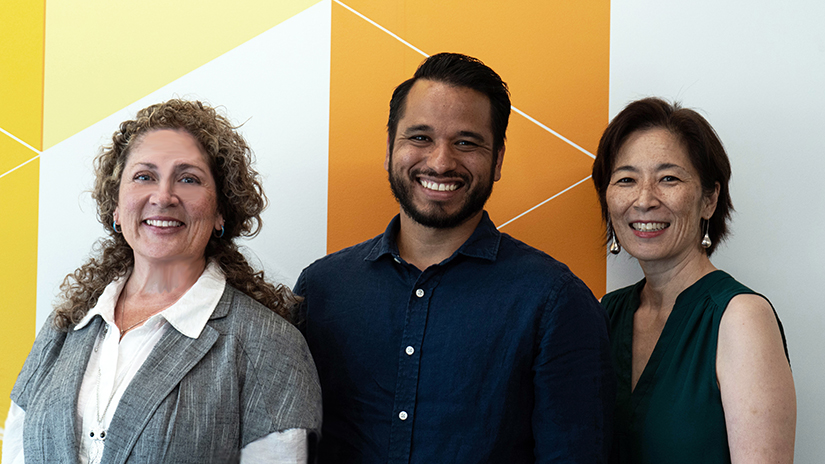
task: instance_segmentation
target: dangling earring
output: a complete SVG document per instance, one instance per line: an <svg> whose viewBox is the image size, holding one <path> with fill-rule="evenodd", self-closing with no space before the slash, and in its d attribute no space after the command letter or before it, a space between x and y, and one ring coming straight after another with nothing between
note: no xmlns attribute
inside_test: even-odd
<svg viewBox="0 0 825 464"><path fill-rule="evenodd" d="M705 221L705 231L704 236L701 242L702 247L706 249L710 247L712 244L712 242L709 236L709 219L703 221Z"/></svg>
<svg viewBox="0 0 825 464"><path fill-rule="evenodd" d="M215 234L216 230L214 232L213 230L213 235L217 238L221 238L224 236L225 228L224 230L224 225L221 225L221 227L220 234L218 235Z"/></svg>
<svg viewBox="0 0 825 464"><path fill-rule="evenodd" d="M118 230L116 221L114 219L112 225L114 232L119 234L123 231L122 230Z"/></svg>
<svg viewBox="0 0 825 464"><path fill-rule="evenodd" d="M608 223L608 228L610 232L611 238L611 243L609 247L609 252L615 255L620 254L621 248L616 238L615 232L612 227L612 224Z"/></svg>

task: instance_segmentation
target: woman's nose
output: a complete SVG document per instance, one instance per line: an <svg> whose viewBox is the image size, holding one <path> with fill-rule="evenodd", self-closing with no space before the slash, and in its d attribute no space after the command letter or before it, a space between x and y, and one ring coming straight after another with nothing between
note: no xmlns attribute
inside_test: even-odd
<svg viewBox="0 0 825 464"><path fill-rule="evenodd" d="M151 199L152 203L162 208L166 208L178 204L179 200L174 190L174 184L167 182L159 182L156 189L153 193Z"/></svg>
<svg viewBox="0 0 825 464"><path fill-rule="evenodd" d="M635 206L640 209L646 210L654 208L660 204L658 194L655 188L647 183L643 183L640 188L638 198L636 199Z"/></svg>

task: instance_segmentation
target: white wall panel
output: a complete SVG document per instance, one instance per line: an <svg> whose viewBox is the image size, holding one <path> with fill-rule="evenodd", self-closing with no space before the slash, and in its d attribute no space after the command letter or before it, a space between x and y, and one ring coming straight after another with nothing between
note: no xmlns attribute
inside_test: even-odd
<svg viewBox="0 0 825 464"><path fill-rule="evenodd" d="M613 1L611 7L610 117L615 116L629 101L646 96L661 96L699 110L717 130L730 156L733 174L731 192L735 208L730 239L712 258L715 265L770 298L780 315L786 331L798 397L796 462L817 464L825 453L825 405L820 396L825 387L823 335L825 331L825 313L818 291L825 281L825 193L822 186L825 158L821 134L825 119L825 3L812 0L786 2L700 1L667 2L641 1ZM636 280L642 275L637 265L624 257L608 258L608 290L613 290Z"/></svg>

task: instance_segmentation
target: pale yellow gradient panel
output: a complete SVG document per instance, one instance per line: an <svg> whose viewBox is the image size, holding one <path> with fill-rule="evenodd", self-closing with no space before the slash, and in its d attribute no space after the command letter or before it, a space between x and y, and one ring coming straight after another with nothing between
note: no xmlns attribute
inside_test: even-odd
<svg viewBox="0 0 825 464"><path fill-rule="evenodd" d="M315 4L318 0L273 1L269 0L241 0L233 2L222 0L148 0L137 2L102 0L49 0L46 6L46 20L44 144L47 148L238 46Z"/></svg>
<svg viewBox="0 0 825 464"><path fill-rule="evenodd" d="M45 8L43 0L4 0L0 5L0 127L37 149L41 149L42 144L43 59L44 47L44 14ZM22 162L25 155L15 156L3 149L0 153L0 175Z"/></svg>
<svg viewBox="0 0 825 464"><path fill-rule="evenodd" d="M0 217L5 218L6 225L0 228L0 318L3 322L0 326L0 351L2 358L0 365L0 419L5 420L9 405L9 396L14 382L33 343L36 330L35 325L36 273L37 257L39 158L0 179ZM24 146L17 144L17 150L28 151ZM7 138L1 133L0 138Z"/></svg>

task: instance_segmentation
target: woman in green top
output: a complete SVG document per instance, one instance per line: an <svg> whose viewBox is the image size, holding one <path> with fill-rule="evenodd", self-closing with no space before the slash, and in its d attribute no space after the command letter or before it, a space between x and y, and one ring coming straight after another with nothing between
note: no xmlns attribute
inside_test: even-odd
<svg viewBox="0 0 825 464"><path fill-rule="evenodd" d="M709 123L696 112L651 97L631 103L610 123L600 142L592 177L598 192L612 253L618 253L622 247L640 263L646 279L633 286L610 293L601 300L610 315L612 354L618 377L617 403L612 461L620 463L792 463L796 415L795 392L781 325L769 302L712 265L709 257L725 234L732 206L728 190L730 164L720 141Z"/></svg>

